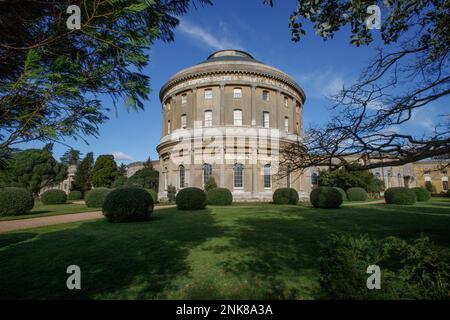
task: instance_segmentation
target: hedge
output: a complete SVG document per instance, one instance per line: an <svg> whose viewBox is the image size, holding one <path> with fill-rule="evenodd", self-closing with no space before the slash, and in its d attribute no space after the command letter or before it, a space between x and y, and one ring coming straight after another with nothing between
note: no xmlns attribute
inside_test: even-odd
<svg viewBox="0 0 450 320"><path fill-rule="evenodd" d="M131 222L144 221L148 219L153 211L154 204L151 195L145 189L137 187L125 187L119 188L113 190L108 193L103 203L102 211L107 220L111 222Z"/></svg>
<svg viewBox="0 0 450 320"><path fill-rule="evenodd" d="M90 190L86 195L85 198L85 202L87 207L98 208L102 207L105 199L109 192L111 192L111 189L102 187L101 187Z"/></svg>
<svg viewBox="0 0 450 320"><path fill-rule="evenodd" d="M428 201L431 197L431 192L430 192L426 189L422 187L418 187L410 189L415 192L416 197L417 201Z"/></svg>
<svg viewBox="0 0 450 320"><path fill-rule="evenodd" d="M362 188L358 187L352 187L354 188L349 188L347 191L347 199L350 201L365 201L368 199L368 195L366 191Z"/></svg>
<svg viewBox="0 0 450 320"><path fill-rule="evenodd" d="M66 203L67 197L66 193L64 191L56 189L46 191L41 195L40 199L42 203L49 205L58 204L62 204Z"/></svg>
<svg viewBox="0 0 450 320"><path fill-rule="evenodd" d="M337 208L341 205L343 201L341 193L335 188L331 187L319 187L312 190L310 194L310 201L314 207L319 208Z"/></svg>
<svg viewBox="0 0 450 320"><path fill-rule="evenodd" d="M233 201L233 197L231 192L229 189L223 188L216 188L209 190L207 193L207 203L211 205L231 205Z"/></svg>
<svg viewBox="0 0 450 320"><path fill-rule="evenodd" d="M81 200L82 198L82 193L80 191L76 190L71 190L73 191L70 191L67 197L67 200Z"/></svg>
<svg viewBox="0 0 450 320"><path fill-rule="evenodd" d="M150 195L152 198L154 204L156 204L158 201L158 196L157 192L153 189L145 189Z"/></svg>
<svg viewBox="0 0 450 320"><path fill-rule="evenodd" d="M15 187L5 187L0 189L0 216L9 216L26 214L33 208L34 204L34 200L32 195L27 189Z"/></svg>
<svg viewBox="0 0 450 320"><path fill-rule="evenodd" d="M192 210L205 209L207 202L206 193L201 189L194 187L189 187L180 190L177 194L175 199L178 209L185 210Z"/></svg>
<svg viewBox="0 0 450 320"><path fill-rule="evenodd" d="M390 204L409 205L413 205L416 201L417 200L415 192L411 189L403 187L393 187L388 189L387 189L384 194L385 199L386 203Z"/></svg>
<svg viewBox="0 0 450 320"><path fill-rule="evenodd" d="M276 204L288 204L297 205L299 200L299 196L296 190L292 188L279 188L278 190L277 188L273 194L273 203Z"/></svg>
<svg viewBox="0 0 450 320"><path fill-rule="evenodd" d="M333 187L336 189L340 192L342 197L343 201L347 201L348 200L347 195L344 189L343 189L339 187Z"/></svg>

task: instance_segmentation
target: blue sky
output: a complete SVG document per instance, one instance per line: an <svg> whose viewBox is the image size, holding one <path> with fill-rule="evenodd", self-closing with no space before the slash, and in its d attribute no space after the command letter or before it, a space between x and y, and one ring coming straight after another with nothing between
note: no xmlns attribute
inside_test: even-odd
<svg viewBox="0 0 450 320"><path fill-rule="evenodd" d="M291 42L288 21L289 15L294 8L295 1L277 0L273 8L263 5L263 0L216 0L214 6L203 7L199 6L182 17L180 26L175 30L175 41L171 43L157 42L150 51L150 62L144 72L151 77L152 92L145 106L145 111L127 112L122 104L118 103L118 114L114 110L109 114L110 120L101 126L98 138L86 137L89 144L68 139L64 142L85 154L92 150L95 156L116 153L117 161L127 163L148 158L157 159L156 147L161 136L161 105L158 97L159 89L171 75L182 69L205 60L208 55L217 50L231 48L241 49L249 52L258 60L281 69L291 75L305 90L307 98L304 111L304 128L308 127L309 123L320 124L327 120L329 103L326 97L357 77L364 65L375 53L374 48L380 45L378 30L373 30L375 41L371 46L358 48L349 44L348 28L338 33L332 40L324 41L310 29L306 37L298 43ZM433 122L433 116L438 113L437 106L433 106L426 111L422 111L413 118L408 126L408 130L419 132L429 129ZM67 150L66 146L55 144L54 152L56 159ZM18 147L41 147L43 143L32 143ZM107 98L102 100L105 106L112 106L111 101Z"/></svg>

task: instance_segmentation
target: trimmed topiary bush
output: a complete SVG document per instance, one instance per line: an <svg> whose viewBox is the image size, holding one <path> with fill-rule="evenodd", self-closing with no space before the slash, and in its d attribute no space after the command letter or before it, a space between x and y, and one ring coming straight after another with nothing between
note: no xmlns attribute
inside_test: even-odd
<svg viewBox="0 0 450 320"><path fill-rule="evenodd" d="M393 187L388 189L387 189L384 194L385 199L386 203L390 204L409 205L413 205L416 201L417 200L415 192L411 189L403 187Z"/></svg>
<svg viewBox="0 0 450 320"><path fill-rule="evenodd" d="M347 193L347 197L348 201L365 201L368 199L368 195L366 191L362 188L356 187L352 187L354 188L349 188L346 193Z"/></svg>
<svg viewBox="0 0 450 320"><path fill-rule="evenodd" d="M317 208L337 208L341 205L343 201L341 193L335 188L331 187L319 187L312 190L310 194L310 200L313 206Z"/></svg>
<svg viewBox="0 0 450 320"><path fill-rule="evenodd" d="M102 207L104 201L106 197L111 191L111 189L107 188L99 187L101 188L96 188L91 190L86 194L85 198L85 202L87 207L98 208Z"/></svg>
<svg viewBox="0 0 450 320"><path fill-rule="evenodd" d="M3 188L0 188L0 216L9 216L25 214L29 212L33 208L34 204L34 200L31 193L27 189L14 187L7 187Z"/></svg>
<svg viewBox="0 0 450 320"><path fill-rule="evenodd" d="M67 200L81 200L82 198L82 193L80 191L76 190L71 190L73 191L70 191L67 197Z"/></svg>
<svg viewBox="0 0 450 320"><path fill-rule="evenodd" d="M343 201L347 201L348 199L347 200L347 195L344 189L343 189L339 187L333 187L336 189L340 192L342 197Z"/></svg>
<svg viewBox="0 0 450 320"><path fill-rule="evenodd" d="M111 222L131 222L144 221L148 219L153 211L154 204L151 195L145 189L137 187L123 187L112 190L108 193L103 203L102 210L104 216Z"/></svg>
<svg viewBox="0 0 450 320"><path fill-rule="evenodd" d="M56 189L52 189L52 190L45 191L41 196L40 198L41 202L48 205L57 204L62 204L66 203L67 197L66 193L64 191Z"/></svg>
<svg viewBox="0 0 450 320"><path fill-rule="evenodd" d="M415 193L417 201L428 201L431 197L431 192L430 192L426 189L422 187L417 187L410 189Z"/></svg>
<svg viewBox="0 0 450 320"><path fill-rule="evenodd" d="M211 205L231 205L233 200L233 198L232 194L230 190L225 188L216 188L209 190L207 193L207 203Z"/></svg>
<svg viewBox="0 0 450 320"><path fill-rule="evenodd" d="M296 190L292 188L279 188L278 190L277 188L273 194L273 203L276 204L288 204L297 205L299 200L299 196Z"/></svg>
<svg viewBox="0 0 450 320"><path fill-rule="evenodd" d="M158 200L158 196L157 192L153 189L144 189L151 195L153 202L153 204L156 204Z"/></svg>
<svg viewBox="0 0 450 320"><path fill-rule="evenodd" d="M177 208L183 210L194 210L205 209L207 202L206 193L201 189L194 187L189 187L179 190L176 196L176 200Z"/></svg>

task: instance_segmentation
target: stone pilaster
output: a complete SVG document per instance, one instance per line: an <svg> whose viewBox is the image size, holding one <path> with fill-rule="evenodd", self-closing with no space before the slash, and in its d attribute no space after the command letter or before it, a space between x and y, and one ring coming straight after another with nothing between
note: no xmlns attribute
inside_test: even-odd
<svg viewBox="0 0 450 320"><path fill-rule="evenodd" d="M251 125L254 126L256 125L256 86L254 85L252 85L251 90Z"/></svg>
<svg viewBox="0 0 450 320"><path fill-rule="evenodd" d="M224 86L222 83L220 86L220 104L219 121L220 125L224 125L225 105L224 102L225 101L224 96L225 92L224 91Z"/></svg>

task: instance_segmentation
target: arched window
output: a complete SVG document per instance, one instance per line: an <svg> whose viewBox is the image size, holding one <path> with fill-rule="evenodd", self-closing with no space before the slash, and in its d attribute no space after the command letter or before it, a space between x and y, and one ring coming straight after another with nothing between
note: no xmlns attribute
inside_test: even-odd
<svg viewBox="0 0 450 320"><path fill-rule="evenodd" d="M207 127L211 127L212 125L212 111L210 110L206 110L204 113L204 126Z"/></svg>
<svg viewBox="0 0 450 320"><path fill-rule="evenodd" d="M203 166L203 179L204 185L212 176L212 165L210 164L205 163Z"/></svg>
<svg viewBox="0 0 450 320"><path fill-rule="evenodd" d="M291 169L288 165L287 169L287 173L286 177L287 187L290 188L291 186Z"/></svg>
<svg viewBox="0 0 450 320"><path fill-rule="evenodd" d="M243 188L243 165L239 163L236 163L234 166L234 188Z"/></svg>
<svg viewBox="0 0 450 320"><path fill-rule="evenodd" d="M264 188L268 189L271 188L271 166L270 164L266 164L264 167Z"/></svg>
<svg viewBox="0 0 450 320"><path fill-rule="evenodd" d="M242 98L242 89L240 88L234 88L233 97L236 98Z"/></svg>
<svg viewBox="0 0 450 320"><path fill-rule="evenodd" d="M318 185L318 177L317 173L312 173L311 178L311 184L314 185Z"/></svg>
<svg viewBox="0 0 450 320"><path fill-rule="evenodd" d="M397 184L400 188L401 184L402 186L401 181L401 175L399 172L397 175Z"/></svg>
<svg viewBox="0 0 450 320"><path fill-rule="evenodd" d="M184 188L185 186L185 169L183 165L180 165L179 168L179 188Z"/></svg>
<svg viewBox="0 0 450 320"><path fill-rule="evenodd" d="M233 122L235 126L242 126L242 110L237 109L233 111Z"/></svg>

